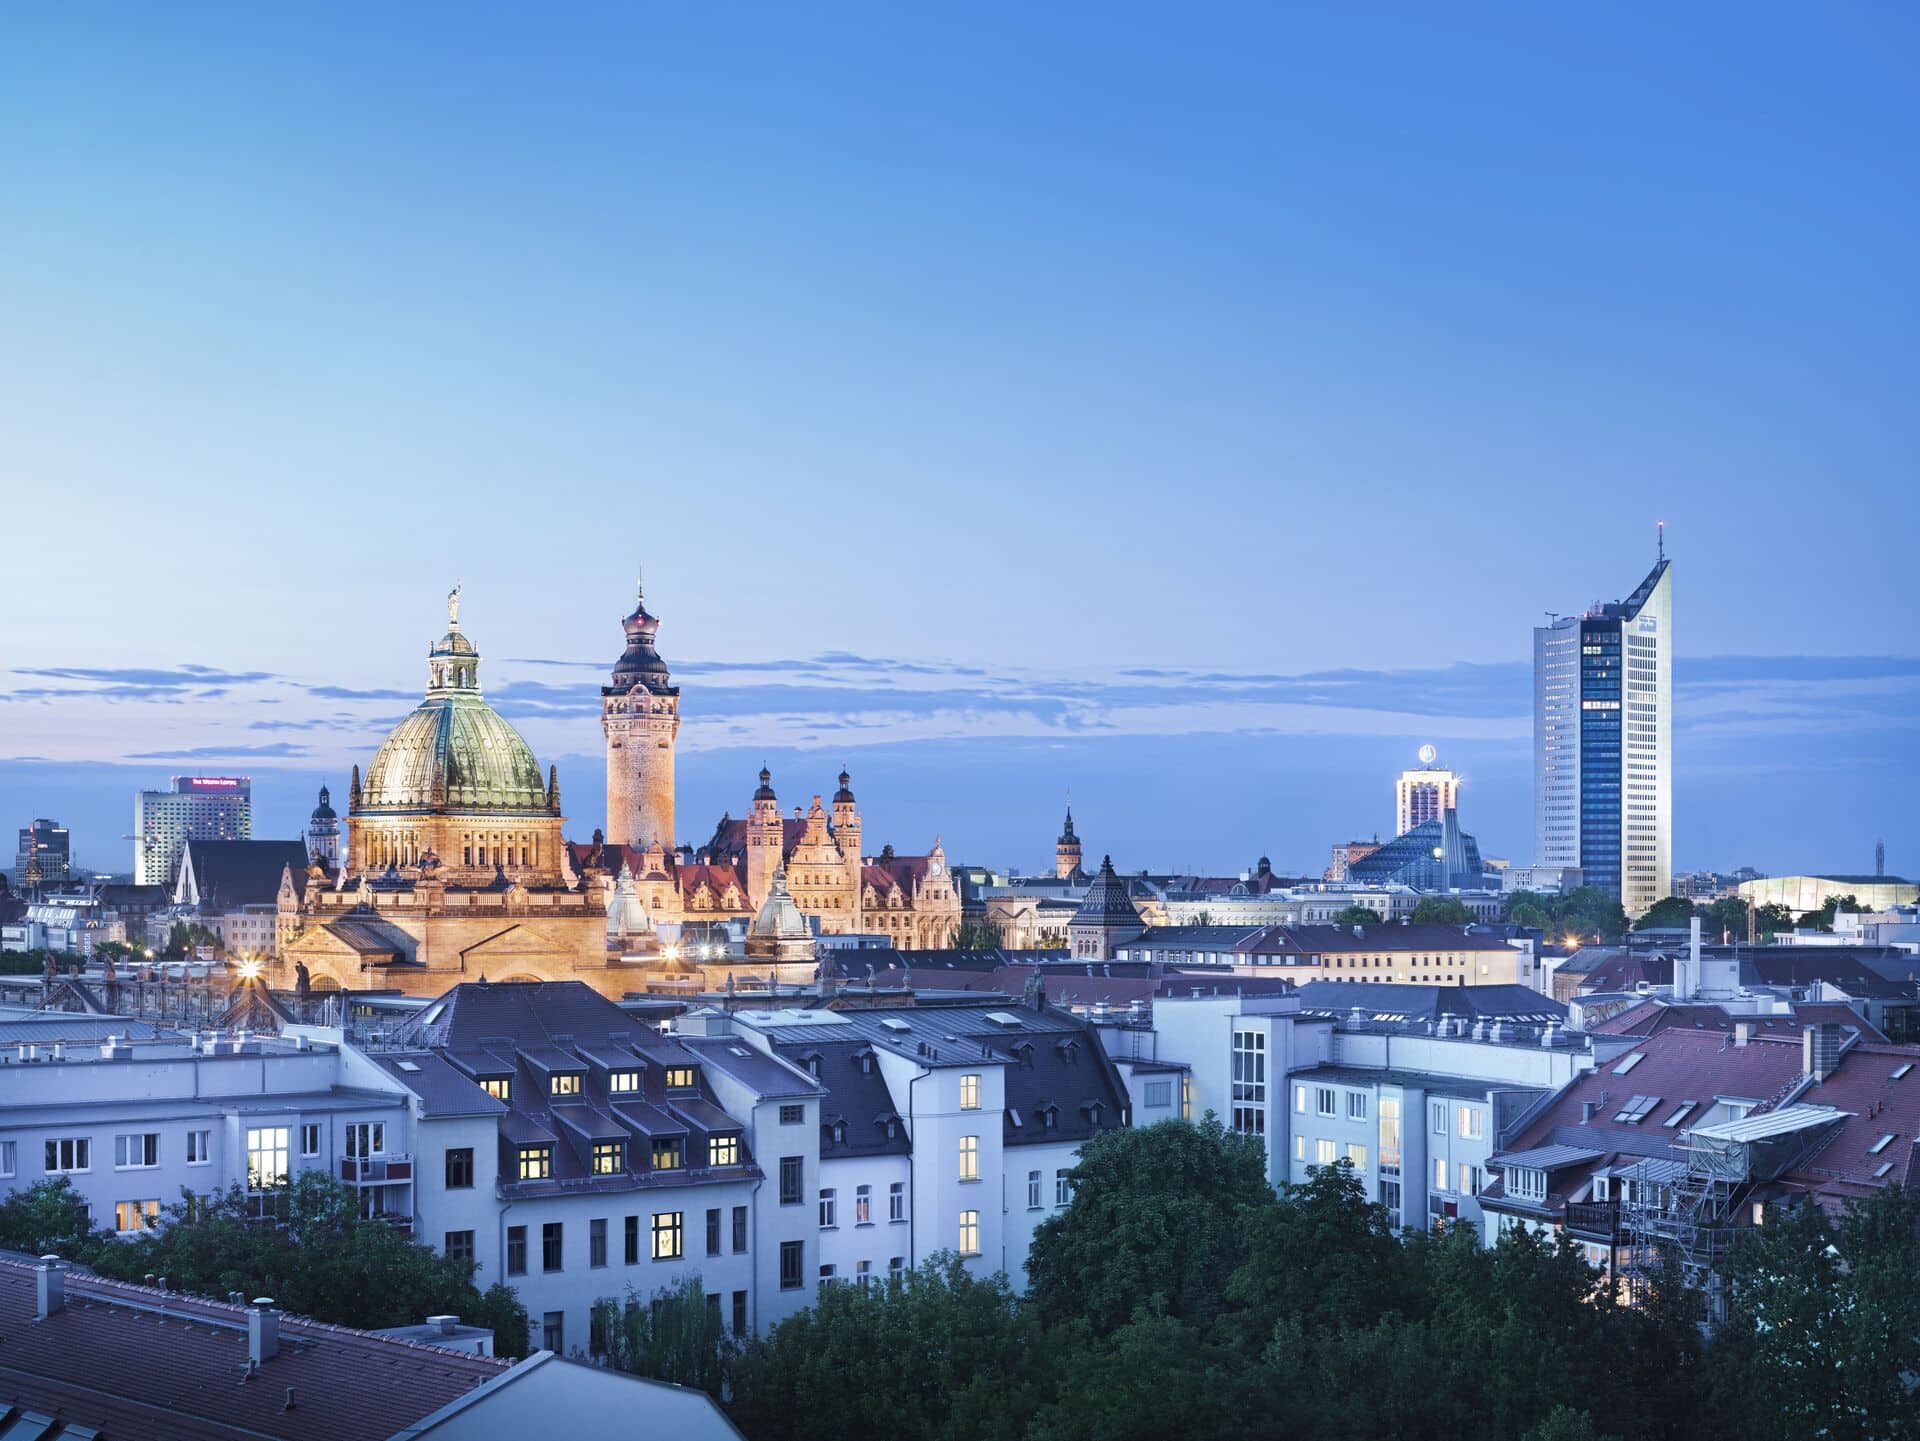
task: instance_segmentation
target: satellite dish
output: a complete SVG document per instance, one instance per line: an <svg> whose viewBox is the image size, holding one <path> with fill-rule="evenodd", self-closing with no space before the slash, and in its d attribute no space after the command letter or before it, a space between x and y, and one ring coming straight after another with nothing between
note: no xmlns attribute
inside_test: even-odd
<svg viewBox="0 0 1920 1441"><path fill-rule="evenodd" d="M1421 745L1418 752L1419 759L1424 766L1432 767L1437 758L1437 748L1430 743Z"/></svg>

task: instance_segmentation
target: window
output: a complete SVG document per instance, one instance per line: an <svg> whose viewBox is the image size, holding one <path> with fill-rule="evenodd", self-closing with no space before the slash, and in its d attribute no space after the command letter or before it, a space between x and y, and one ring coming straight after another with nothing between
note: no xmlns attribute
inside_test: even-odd
<svg viewBox="0 0 1920 1441"><path fill-rule="evenodd" d="M1148 1081L1144 1088L1144 1107L1150 1109L1169 1108L1172 1104L1172 1093L1173 1089L1171 1081Z"/></svg>
<svg viewBox="0 0 1920 1441"><path fill-rule="evenodd" d="M115 1206L115 1224L117 1232L130 1233L149 1229L158 1224L160 1204L158 1199L119 1201Z"/></svg>
<svg viewBox="0 0 1920 1441"><path fill-rule="evenodd" d="M1322 1166L1326 1166L1334 1164L1337 1158L1337 1145L1332 1139L1326 1138L1315 1139L1315 1164Z"/></svg>
<svg viewBox="0 0 1920 1441"><path fill-rule="evenodd" d="M1348 1092L1346 1111L1348 1121L1364 1121L1369 1119L1368 1095L1363 1092Z"/></svg>
<svg viewBox="0 0 1920 1441"><path fill-rule="evenodd" d="M559 1311L548 1311L543 1316L542 1344L544 1349L559 1355L564 1355L564 1313Z"/></svg>
<svg viewBox="0 0 1920 1441"><path fill-rule="evenodd" d="M732 1294L732 1331L735 1336L743 1336L747 1329L747 1292L743 1290L735 1290Z"/></svg>
<svg viewBox="0 0 1920 1441"><path fill-rule="evenodd" d="M596 1175L615 1175L625 1170L624 1141L594 1141L592 1148L592 1173Z"/></svg>
<svg viewBox="0 0 1920 1441"><path fill-rule="evenodd" d="M1316 1114L1325 1117L1332 1117L1337 1114L1338 1104L1338 1093L1332 1088L1319 1086L1316 1090Z"/></svg>
<svg viewBox="0 0 1920 1441"><path fill-rule="evenodd" d="M550 1076L550 1095L554 1097L567 1097L578 1096L581 1092L581 1076L576 1073L563 1073Z"/></svg>
<svg viewBox="0 0 1920 1441"><path fill-rule="evenodd" d="M890 1278L902 1278L905 1274L905 1258L901 1256L896 1256L890 1259L888 1269Z"/></svg>
<svg viewBox="0 0 1920 1441"><path fill-rule="evenodd" d="M709 1137L709 1152L708 1165L716 1167L739 1165L740 1160L740 1138L736 1135L717 1135Z"/></svg>
<svg viewBox="0 0 1920 1441"><path fill-rule="evenodd" d="M665 1082L667 1090L693 1090L696 1085L696 1070L691 1067L667 1067L665 1074Z"/></svg>
<svg viewBox="0 0 1920 1441"><path fill-rule="evenodd" d="M872 1277L871 1266L871 1260L862 1259L856 1262L856 1282L863 1288L869 1286Z"/></svg>
<svg viewBox="0 0 1920 1441"><path fill-rule="evenodd" d="M474 1152L472 1148L456 1148L445 1151L445 1185L447 1189L468 1189L474 1186Z"/></svg>
<svg viewBox="0 0 1920 1441"><path fill-rule="evenodd" d="M1030 1170L1027 1174L1027 1204L1029 1209L1040 1209L1042 1205L1042 1172L1038 1170Z"/></svg>
<svg viewBox="0 0 1920 1441"><path fill-rule="evenodd" d="M1662 1124L1665 1127L1676 1127L1696 1108L1696 1103L1690 1100L1682 1103L1670 1114Z"/></svg>
<svg viewBox="0 0 1920 1441"><path fill-rule="evenodd" d="M626 1094L639 1092L640 1086L639 1072L633 1070L617 1070L609 1073L608 1080L609 1092L613 1094Z"/></svg>
<svg viewBox="0 0 1920 1441"><path fill-rule="evenodd" d="M974 1182L979 1180L979 1138L975 1136L964 1136L959 1139L958 1177L961 1182Z"/></svg>
<svg viewBox="0 0 1920 1441"><path fill-rule="evenodd" d="M654 1213L652 1220L652 1257L655 1261L681 1258L683 1254L683 1212Z"/></svg>
<svg viewBox="0 0 1920 1441"><path fill-rule="evenodd" d="M446 1232L443 1239L443 1254L450 1260L469 1262L475 1260L475 1232L471 1230Z"/></svg>
<svg viewBox="0 0 1920 1441"><path fill-rule="evenodd" d="M1461 1139L1478 1140L1484 1136L1484 1113L1476 1107L1463 1105L1458 1108L1458 1134Z"/></svg>
<svg viewBox="0 0 1920 1441"><path fill-rule="evenodd" d="M1349 1143L1346 1147L1346 1157L1356 1171L1364 1172L1367 1168L1368 1150L1364 1144Z"/></svg>
<svg viewBox="0 0 1920 1441"><path fill-rule="evenodd" d="M1397 1096L1381 1096L1379 1104L1379 1163L1382 1176L1399 1176L1401 1162L1401 1099Z"/></svg>
<svg viewBox="0 0 1920 1441"><path fill-rule="evenodd" d="M731 1222L731 1249L736 1254L744 1252L747 1248L748 1212L746 1205L733 1207Z"/></svg>
<svg viewBox="0 0 1920 1441"><path fill-rule="evenodd" d="M1436 1101L1431 1104L1430 1109L1431 1131L1437 1135L1446 1135L1448 1128L1448 1111L1445 1102Z"/></svg>
<svg viewBox="0 0 1920 1441"><path fill-rule="evenodd" d="M607 1221L603 1218L592 1218L589 1223L590 1252L589 1261L590 1267L604 1267L608 1264L607 1245Z"/></svg>
<svg viewBox="0 0 1920 1441"><path fill-rule="evenodd" d="M1307 1153L1307 1138L1304 1134L1296 1133L1294 1137L1294 1159L1305 1162Z"/></svg>
<svg viewBox="0 0 1920 1441"><path fill-rule="evenodd" d="M1055 1187L1054 1202L1055 1206L1065 1206L1070 1203L1072 1196L1072 1190L1069 1170L1061 1169L1055 1171Z"/></svg>
<svg viewBox="0 0 1920 1441"><path fill-rule="evenodd" d="M783 1104L779 1107L778 1118L781 1125L798 1125L804 1123L804 1106L800 1104Z"/></svg>
<svg viewBox="0 0 1920 1441"><path fill-rule="evenodd" d="M552 1148L550 1144L524 1145L518 1148L518 1176L520 1180L547 1179L551 1176Z"/></svg>
<svg viewBox="0 0 1920 1441"><path fill-rule="evenodd" d="M791 1156L779 1159L779 1204L784 1205L799 1205L802 1201L803 1157Z"/></svg>
<svg viewBox="0 0 1920 1441"><path fill-rule="evenodd" d="M958 1238L958 1252L964 1257L979 1256L981 1252L979 1221L979 1212L974 1210L963 1210L959 1215Z"/></svg>
<svg viewBox="0 0 1920 1441"><path fill-rule="evenodd" d="M288 1153L289 1129L285 1127L254 1128L247 1131L247 1185L249 1191L260 1192L286 1185L289 1176Z"/></svg>
<svg viewBox="0 0 1920 1441"><path fill-rule="evenodd" d="M824 1264L819 1267L819 1282L823 1288L832 1283L836 1275L836 1267L832 1264Z"/></svg>
<svg viewBox="0 0 1920 1441"><path fill-rule="evenodd" d="M16 1174L17 1145L15 1141L0 1141L0 1176L11 1177ZM189 1133L203 1135L206 1133Z"/></svg>
<svg viewBox="0 0 1920 1441"><path fill-rule="evenodd" d="M158 1133L134 1133L117 1135L115 1139L115 1169L146 1169L158 1166Z"/></svg>
<svg viewBox="0 0 1920 1441"><path fill-rule="evenodd" d="M959 1083L959 1105L961 1110L975 1110L980 1109L981 1076L976 1073L966 1073L961 1075Z"/></svg>
<svg viewBox="0 0 1920 1441"><path fill-rule="evenodd" d="M820 1190L818 1203L820 1227L824 1229L836 1229L836 1193L834 1189L828 1188Z"/></svg>
<svg viewBox="0 0 1920 1441"><path fill-rule="evenodd" d="M624 1263L630 1265L637 1264L640 1258L639 1219L638 1215L629 1215L624 1218Z"/></svg>
<svg viewBox="0 0 1920 1441"><path fill-rule="evenodd" d="M1445 1191L1449 1189L1449 1170L1447 1161L1443 1158L1435 1158L1434 1167L1434 1190L1439 1191Z"/></svg>
<svg viewBox="0 0 1920 1441"><path fill-rule="evenodd" d="M1398 1214L1402 1203L1401 1182L1382 1179L1379 1188L1379 1203L1392 1214L1397 1225Z"/></svg>
<svg viewBox="0 0 1920 1441"><path fill-rule="evenodd" d="M800 1289L803 1283L804 1243L799 1241L787 1241L780 1244L779 1259L779 1283L782 1290Z"/></svg>
<svg viewBox="0 0 1920 1441"><path fill-rule="evenodd" d="M1193 1081L1191 1075L1183 1075L1180 1080L1180 1113L1182 1118L1191 1120L1193 1115Z"/></svg>
<svg viewBox="0 0 1920 1441"><path fill-rule="evenodd" d="M1659 1098L1637 1094L1630 1097L1623 1107L1612 1117L1616 1123L1637 1124L1645 1118L1656 1106Z"/></svg>
<svg viewBox="0 0 1920 1441"><path fill-rule="evenodd" d="M1303 1114L1307 1111L1308 1097L1308 1088L1302 1084L1296 1084L1294 1088L1294 1111Z"/></svg>
<svg viewBox="0 0 1920 1441"><path fill-rule="evenodd" d="M1461 1193L1469 1196L1477 1194L1479 1187L1479 1168L1462 1162L1459 1166L1459 1189Z"/></svg>
<svg viewBox="0 0 1920 1441"><path fill-rule="evenodd" d="M722 1235L722 1211L718 1208L709 1208L706 1212L705 1232L706 1252L707 1256L716 1256L722 1253L721 1239Z"/></svg>
<svg viewBox="0 0 1920 1441"><path fill-rule="evenodd" d="M527 1228L523 1225L509 1227L507 1234L507 1252L506 1269L509 1276L525 1275L527 1268Z"/></svg>
<svg viewBox="0 0 1920 1441"><path fill-rule="evenodd" d="M202 1165L210 1163L210 1130L202 1129L189 1131L186 1137L186 1163L190 1165ZM13 1173L9 1165L6 1169L6 1174Z"/></svg>
<svg viewBox="0 0 1920 1441"><path fill-rule="evenodd" d="M655 1137L652 1143L652 1165L654 1170L668 1170L682 1168L684 1161L684 1138L679 1137L663 1138Z"/></svg>
<svg viewBox="0 0 1920 1441"><path fill-rule="evenodd" d="M1263 1136L1265 1131L1266 1077L1266 1034L1259 1031L1235 1031L1232 1040L1231 1070L1232 1078L1232 1127L1237 1133Z"/></svg>
<svg viewBox="0 0 1920 1441"><path fill-rule="evenodd" d="M563 1222L547 1222L542 1225L543 1270L547 1272L556 1272L563 1268Z"/></svg>
<svg viewBox="0 0 1920 1441"><path fill-rule="evenodd" d="M858 1226L872 1225L872 1187L868 1184L861 1184L856 1189L854 1222Z"/></svg>
<svg viewBox="0 0 1920 1441"><path fill-rule="evenodd" d="M1546 1197L1546 1174L1543 1169L1511 1167L1505 1170L1505 1178L1508 1191L1515 1197L1540 1201Z"/></svg>
<svg viewBox="0 0 1920 1441"><path fill-rule="evenodd" d="M321 1125L307 1122L300 1127L300 1155L307 1157L318 1156L321 1152Z"/></svg>
<svg viewBox="0 0 1920 1441"><path fill-rule="evenodd" d="M906 1220L906 1205L905 1184L901 1182L892 1182L889 1186L889 1222L902 1222Z"/></svg>
<svg viewBox="0 0 1920 1441"><path fill-rule="evenodd" d="M511 1078L491 1078L482 1080L480 1084L487 1095L503 1102L511 1102Z"/></svg>

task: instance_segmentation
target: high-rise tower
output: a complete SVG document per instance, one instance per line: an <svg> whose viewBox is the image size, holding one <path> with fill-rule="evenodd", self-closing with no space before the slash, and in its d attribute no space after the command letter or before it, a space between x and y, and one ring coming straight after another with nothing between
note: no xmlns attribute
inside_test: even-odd
<svg viewBox="0 0 1920 1441"><path fill-rule="evenodd" d="M1456 773L1437 764L1437 749L1429 743L1419 748L1420 767L1402 772L1396 784L1396 836L1401 835L1424 823L1442 819L1446 811L1457 807L1460 782Z"/></svg>
<svg viewBox="0 0 1920 1441"><path fill-rule="evenodd" d="M623 620L627 645L602 692L607 769L607 819L605 837L607 843L642 846L654 841L670 850L674 845L675 744L679 722L679 693L654 645L659 621L645 609L643 593L637 582L635 610Z"/></svg>
<svg viewBox="0 0 1920 1441"><path fill-rule="evenodd" d="M1615 894L1631 917L1643 913L1671 890L1671 755L1673 628L1671 564L1664 556L1663 536L1656 565L1625 601L1595 605L1583 615L1558 617L1534 631L1534 784L1536 865L1578 868L1584 883Z"/></svg>

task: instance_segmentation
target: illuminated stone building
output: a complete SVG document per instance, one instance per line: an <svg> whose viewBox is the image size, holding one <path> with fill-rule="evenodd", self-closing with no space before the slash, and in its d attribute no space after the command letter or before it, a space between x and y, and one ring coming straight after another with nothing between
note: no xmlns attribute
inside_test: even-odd
<svg viewBox="0 0 1920 1441"><path fill-rule="evenodd" d="M654 644L660 621L646 611L643 594L637 584L635 608L623 621L627 644L602 692L602 722L607 758L607 821L604 840L616 845L642 847L655 843L670 848L674 843L675 742L679 726L679 692Z"/></svg>

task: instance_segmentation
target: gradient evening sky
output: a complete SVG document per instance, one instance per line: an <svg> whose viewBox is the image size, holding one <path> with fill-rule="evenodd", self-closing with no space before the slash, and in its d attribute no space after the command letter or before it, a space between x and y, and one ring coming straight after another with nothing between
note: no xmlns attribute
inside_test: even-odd
<svg viewBox="0 0 1920 1441"><path fill-rule="evenodd" d="M0 634L0 827L58 815L91 863L122 865L131 789L190 769L255 775L264 834L293 834L317 776L342 777L418 693L446 587L461 580L489 691L561 774L575 833L599 820L595 667L611 663L637 560L685 691L681 812L687 840L745 801L763 755L798 802L852 764L873 839L999 864L1043 864L1069 787L1090 848L1128 865L1319 867L1329 842L1388 825L1391 775L1431 738L1470 775L1462 818L1490 853L1528 859L1528 627L1637 583L1663 517L1677 569L1676 862L1864 871L1884 835L1892 871L1919 872L1920 661L1914 639L1920 372L1920 15L1907 6L719 6L17 6L0 19L0 492L9 623Z"/></svg>

